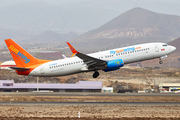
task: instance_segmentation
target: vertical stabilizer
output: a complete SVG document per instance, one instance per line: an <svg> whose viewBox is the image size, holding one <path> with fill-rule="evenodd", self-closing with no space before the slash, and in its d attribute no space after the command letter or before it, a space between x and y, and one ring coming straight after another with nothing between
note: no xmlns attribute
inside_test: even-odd
<svg viewBox="0 0 180 120"><path fill-rule="evenodd" d="M41 60L34 57L20 46L15 42L11 39L6 39L5 42L10 52L10 53L12 56L18 68L19 67L23 67L23 68L39 64L44 63L49 61L47 60Z"/></svg>

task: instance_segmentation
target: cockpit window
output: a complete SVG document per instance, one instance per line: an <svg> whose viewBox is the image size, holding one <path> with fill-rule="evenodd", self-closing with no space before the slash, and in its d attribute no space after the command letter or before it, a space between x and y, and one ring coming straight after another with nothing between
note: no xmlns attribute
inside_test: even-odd
<svg viewBox="0 0 180 120"><path fill-rule="evenodd" d="M164 46L165 46L165 47L169 45L165 44L161 45Z"/></svg>

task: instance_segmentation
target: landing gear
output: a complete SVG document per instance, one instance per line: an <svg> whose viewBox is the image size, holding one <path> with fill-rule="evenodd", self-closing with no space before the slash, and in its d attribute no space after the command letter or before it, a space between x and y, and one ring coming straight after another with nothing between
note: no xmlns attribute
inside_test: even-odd
<svg viewBox="0 0 180 120"><path fill-rule="evenodd" d="M163 64L163 60L162 62L161 57L159 63L159 64Z"/></svg>
<svg viewBox="0 0 180 120"><path fill-rule="evenodd" d="M99 72L97 71L95 71L93 75L93 78L97 78L99 76Z"/></svg>

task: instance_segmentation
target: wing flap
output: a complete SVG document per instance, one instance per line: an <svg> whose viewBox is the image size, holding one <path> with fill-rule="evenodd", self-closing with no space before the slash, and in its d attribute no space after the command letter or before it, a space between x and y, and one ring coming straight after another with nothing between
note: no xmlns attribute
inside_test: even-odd
<svg viewBox="0 0 180 120"><path fill-rule="evenodd" d="M93 62L91 61L95 62L100 63L102 64L107 62L106 61L92 57L82 53L77 53L76 56L77 56L83 60L85 62Z"/></svg>
<svg viewBox="0 0 180 120"><path fill-rule="evenodd" d="M85 54L79 53L77 53L76 56L77 56L84 61L85 64L87 65L89 69L95 69L104 68L107 62L103 60L92 57Z"/></svg>
<svg viewBox="0 0 180 120"><path fill-rule="evenodd" d="M21 71L25 71L30 70L30 68L26 68L16 67L8 67L14 70Z"/></svg>

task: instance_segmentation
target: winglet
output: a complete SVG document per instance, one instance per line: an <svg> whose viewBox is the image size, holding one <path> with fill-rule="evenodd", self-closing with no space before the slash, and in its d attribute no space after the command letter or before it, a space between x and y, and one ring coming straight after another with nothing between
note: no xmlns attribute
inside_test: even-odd
<svg viewBox="0 0 180 120"><path fill-rule="evenodd" d="M73 46L68 42L66 42L71 50L73 54L72 54L71 58L72 57L76 54L79 54L79 52L75 50Z"/></svg>

